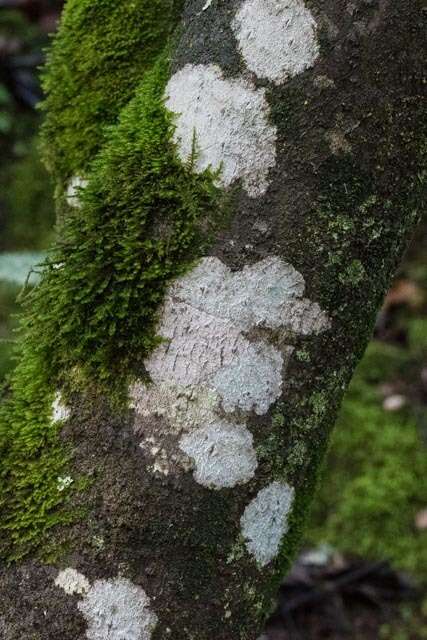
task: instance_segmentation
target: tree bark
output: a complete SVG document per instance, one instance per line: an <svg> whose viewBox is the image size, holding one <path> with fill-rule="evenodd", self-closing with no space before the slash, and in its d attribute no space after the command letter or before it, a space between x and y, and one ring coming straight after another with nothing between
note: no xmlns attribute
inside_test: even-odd
<svg viewBox="0 0 427 640"><path fill-rule="evenodd" d="M57 477L72 518L44 530L31 546L16 540L5 544L4 564L0 566L0 631L4 640L104 640L256 640L278 585L300 545L320 466L342 397L372 331L375 315L416 224L423 194L423 113L421 95L424 47L421 0L340 0L187 0L169 48L171 60L162 97L174 120L173 141L164 140L176 153L185 170L212 185L212 204L227 208L200 252L186 247L192 262L165 277L155 302L154 332L164 339L137 353L128 317L128 338L120 333L120 358L129 368L129 379L119 367L117 376L126 383L126 402L112 402L106 385L98 385L96 364L85 370L86 351L68 361L68 353L59 353L57 377L52 422L60 425L60 444L71 452L66 474ZM64 71L64 104L58 110L50 96L62 86L48 86L48 120L44 144L56 180L65 240L67 220L95 213L104 222L113 210L125 236L129 227L125 178L136 175L147 155L131 145L154 111L140 105L152 95L126 83L126 95L108 102L108 94L80 117L92 134L101 121L116 129L97 130L87 145L65 146L71 132L78 139L80 125L71 116L60 129L51 113L74 108L76 97L67 73L102 84L103 65L89 69L80 63L78 38L67 51L69 70L53 55L49 77ZM150 237L173 243L179 224L155 215L172 187L152 169L149 185L163 195L150 205ZM60 33L62 41L73 29L97 38L102 51L102 28L84 15L76 28L72 14L78 7L70 1ZM118 342L117 334L104 335L89 343L92 352ZM179 3L169 3L174 17L162 35L165 42L177 22ZM94 304L81 319L82 345L89 316L96 315L98 307ZM151 265L137 247L131 257L147 270ZM83 248L70 244L66 254L72 264ZM202 236L215 212L211 211L197 223ZM205 188L198 183L191 192L203 205ZM46 283L63 268L47 266ZM101 61L117 70L118 62L106 54ZM154 54L140 77L154 67ZM106 230L98 242L109 244ZM2 482L12 482L9 468Z"/></svg>

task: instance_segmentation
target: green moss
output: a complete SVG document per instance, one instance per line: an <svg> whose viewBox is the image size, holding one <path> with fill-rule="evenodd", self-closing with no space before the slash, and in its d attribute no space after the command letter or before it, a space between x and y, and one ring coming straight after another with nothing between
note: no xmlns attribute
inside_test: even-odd
<svg viewBox="0 0 427 640"><path fill-rule="evenodd" d="M340 275L340 281L344 284L350 284L356 286L362 282L366 278L366 273L363 265L360 260L353 260L344 270Z"/></svg>
<svg viewBox="0 0 427 640"><path fill-rule="evenodd" d="M18 285L0 280L0 386L13 366L13 357L14 335L13 333L16 328L17 322L16 315L19 309L19 305L17 299L20 289Z"/></svg>
<svg viewBox="0 0 427 640"><path fill-rule="evenodd" d="M295 354L296 358L301 362L309 363L311 359L310 354L308 351L304 350L297 350Z"/></svg>
<svg viewBox="0 0 427 640"><path fill-rule="evenodd" d="M417 531L414 524L416 513L424 507L427 490L427 459L417 423L410 411L388 412L383 410L376 384L402 375L411 365L412 353L389 345L373 342L369 348L350 387L339 418L326 465L327 471L323 485L315 503L314 524L309 534L311 542L328 542L342 551L374 558L388 558L398 567L416 574L424 573L427 565L426 532ZM427 322L423 319L422 323L424 337L427 333ZM420 342L417 356L420 357Z"/></svg>
<svg viewBox="0 0 427 640"><path fill-rule="evenodd" d="M120 112L133 96L145 73L152 65L176 25L183 0L133 0L129 2L118 2L114 0L67 0L58 34L49 53L46 68L43 75L43 85L47 95L43 108L47 115L42 129L44 154L48 166L58 180L64 181L76 174L85 173L89 164L109 135L106 125L116 124Z"/></svg>
<svg viewBox="0 0 427 640"><path fill-rule="evenodd" d="M24 349L21 355L21 359L11 381L13 393L4 399L0 406L0 454L2 461L0 476L0 508L2 515L0 522L0 558L17 559L32 549L34 545L47 530L60 521L67 521L70 517L56 508L64 502L67 492L60 491L58 479L65 471L68 456L58 437L59 424L52 423L50 415L54 392L49 392L43 365L33 354Z"/></svg>
<svg viewBox="0 0 427 640"><path fill-rule="evenodd" d="M145 357L158 342L154 329L157 309L163 298L169 281L189 267L207 241L221 211L221 192L213 184L213 177L209 170L199 175L193 171L194 158L185 165L179 160L172 138L174 126L172 117L164 108L163 93L170 69L165 57L147 76L134 99L122 113L118 127L110 131L110 141L93 163L90 183L81 195L82 208L68 218L61 230L61 244L53 251L42 282L29 300L26 330L42 336L37 346L50 375L77 368L91 379L116 387L117 378L141 374Z"/></svg>
<svg viewBox="0 0 427 640"><path fill-rule="evenodd" d="M4 556L14 558L27 552L56 523L72 516L62 509L65 495L57 489L58 476L63 474L68 458L58 438L58 425L51 425L50 415L53 393L58 388L85 390L89 387L107 391L109 398L125 402L129 380L144 375L143 361L159 341L155 331L158 310L170 281L190 267L202 251L223 211L222 193L214 184L214 176L208 171L198 175L194 171L195 152L186 165L179 160L173 139L174 121L164 105L163 94L169 74L168 58L164 55L146 75L134 98L122 112L119 124L109 130L109 141L92 164L89 184L81 194L81 207L65 219L60 231L60 238L50 253L40 283L26 296L18 356L20 363L11 382L11 395L2 408L0 416L0 445L4 453L0 501L4 514L0 528Z"/></svg>

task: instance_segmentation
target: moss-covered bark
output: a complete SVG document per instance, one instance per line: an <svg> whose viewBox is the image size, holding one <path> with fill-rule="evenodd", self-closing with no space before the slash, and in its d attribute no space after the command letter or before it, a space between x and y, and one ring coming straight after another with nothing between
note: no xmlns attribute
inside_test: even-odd
<svg viewBox="0 0 427 640"><path fill-rule="evenodd" d="M188 0L172 49L170 70L163 50L176 22L178 3L168 3L169 17L156 2L136 2L119 7L103 0L88 3L69 0L59 35L51 54L45 85L48 91L44 149L57 180L60 211L67 212L59 241L41 284L28 304L20 364L0 414L0 435L6 462L2 473L3 553L6 561L31 553L33 558L0 568L0 628L6 640L101 638L88 628L85 594L66 595L55 583L59 569L73 567L91 582L123 576L144 590L159 621L147 636L140 626L140 639L256 640L276 585L297 549L328 439L341 398L369 337L377 309L416 222L424 189L425 125L420 98L423 44L421 1L338 3L332 0L305 2L317 24L319 55L309 67L278 85L249 73L238 50L231 24L242 2ZM194 258L209 255L238 273L272 256L293 266L306 283L306 303L318 302L328 320L321 331L295 330L288 324L268 333L268 322L246 331L247 340L287 354L281 396L263 413L239 408L232 416L250 430L258 466L249 482L218 489L207 488L170 457L172 472L166 474L153 464L159 448L140 446L144 434L163 434L162 448L175 451L177 435L171 431L165 438L165 417L131 410L126 392L130 380L145 378L163 300L170 281L192 267ZM173 118L162 101L168 76L190 65L218 66L227 87L265 92L270 124L276 131L274 167L269 170L267 191L251 198L236 181L227 197L213 183L222 173L196 172L201 151L197 136L189 162L183 162L173 138ZM263 566L256 563L242 534L241 516L260 492L275 483L292 488L295 497L279 555ZM59 387L69 408L65 423L50 422L51 401ZM89 179L76 208L64 197L70 180L77 174ZM65 492L60 477L73 480ZM23 615L20 602L33 601ZM231 211L224 223L224 202Z"/></svg>
<svg viewBox="0 0 427 640"><path fill-rule="evenodd" d="M146 71L152 65L176 26L182 5L182 0L138 0L128 3L118 3L113 0L67 0L59 31L51 48L43 78L44 89L48 93L42 109L46 112L43 132L45 161L58 182L63 185L65 181L75 175L84 175L90 163L103 144L106 127L116 124L120 112L133 96Z"/></svg>

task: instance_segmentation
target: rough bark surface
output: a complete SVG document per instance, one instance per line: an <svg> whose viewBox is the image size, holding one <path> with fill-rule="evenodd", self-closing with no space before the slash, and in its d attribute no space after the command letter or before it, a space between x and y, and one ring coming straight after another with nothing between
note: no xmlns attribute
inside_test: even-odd
<svg viewBox="0 0 427 640"><path fill-rule="evenodd" d="M157 331L164 339L144 361L152 383L141 377L130 385L128 409L117 408L93 390L75 392L66 409L57 397L55 418L62 421L61 440L72 448L72 477L91 478L84 490L71 495L72 508L85 508L85 517L49 533L49 543L61 550L53 562L42 562L36 556L0 566L0 636L6 640L166 640L256 640L278 583L298 546L322 459L343 393L370 336L375 314L414 227L421 199L422 141L421 79L424 48L423 7L418 0L339 1L333 0L188 0L172 55L171 76L165 91L166 107L177 114L175 138L182 161L198 146L194 169L220 168L218 180L231 197L229 220L200 261L169 285L158 314Z"/></svg>

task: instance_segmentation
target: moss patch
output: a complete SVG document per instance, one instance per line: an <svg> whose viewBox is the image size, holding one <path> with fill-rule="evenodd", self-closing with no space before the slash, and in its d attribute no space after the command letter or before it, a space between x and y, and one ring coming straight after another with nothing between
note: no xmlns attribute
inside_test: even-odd
<svg viewBox="0 0 427 640"><path fill-rule="evenodd" d="M0 406L0 453L2 461L0 477L0 507L2 515L0 522L0 558L17 559L29 552L44 533L56 523L68 521L69 516L55 509L63 502L67 492L61 491L58 479L65 470L68 456L58 438L59 424L51 422L51 406L53 399L53 392L49 392L43 365L33 353L23 350L20 363L13 376L12 382L13 394L5 399Z"/></svg>
<svg viewBox="0 0 427 640"><path fill-rule="evenodd" d="M12 355L13 339L12 332L15 327L15 323L14 314L18 311L18 306L16 299L19 289L15 284L0 281L0 384L12 366Z"/></svg>
<svg viewBox="0 0 427 640"><path fill-rule="evenodd" d="M120 112L133 96L145 73L152 65L176 25L183 0L133 0L129 2L118 2L114 0L68 0L65 7L59 32L49 53L47 64L43 77L43 85L47 96L43 108L47 115L42 131L45 160L57 179L64 181L74 175L84 172L109 134L104 126L116 123Z"/></svg>
<svg viewBox="0 0 427 640"><path fill-rule="evenodd" d="M110 131L110 141L92 165L92 176L88 186L81 194L82 208L68 218L61 232L61 241L52 253L41 284L29 300L26 330L39 335L37 347L51 378L59 371L71 371L77 367L89 380L108 383L109 392L116 387L118 378L143 374L143 359L159 343L155 333L156 313L170 280L187 269L206 244L222 210L220 190L214 186L212 174L208 171L198 175L193 172L194 156L185 166L179 159L172 139L174 120L164 107L163 95L169 72L168 60L164 57L147 76L134 99L121 115L119 127Z"/></svg>

